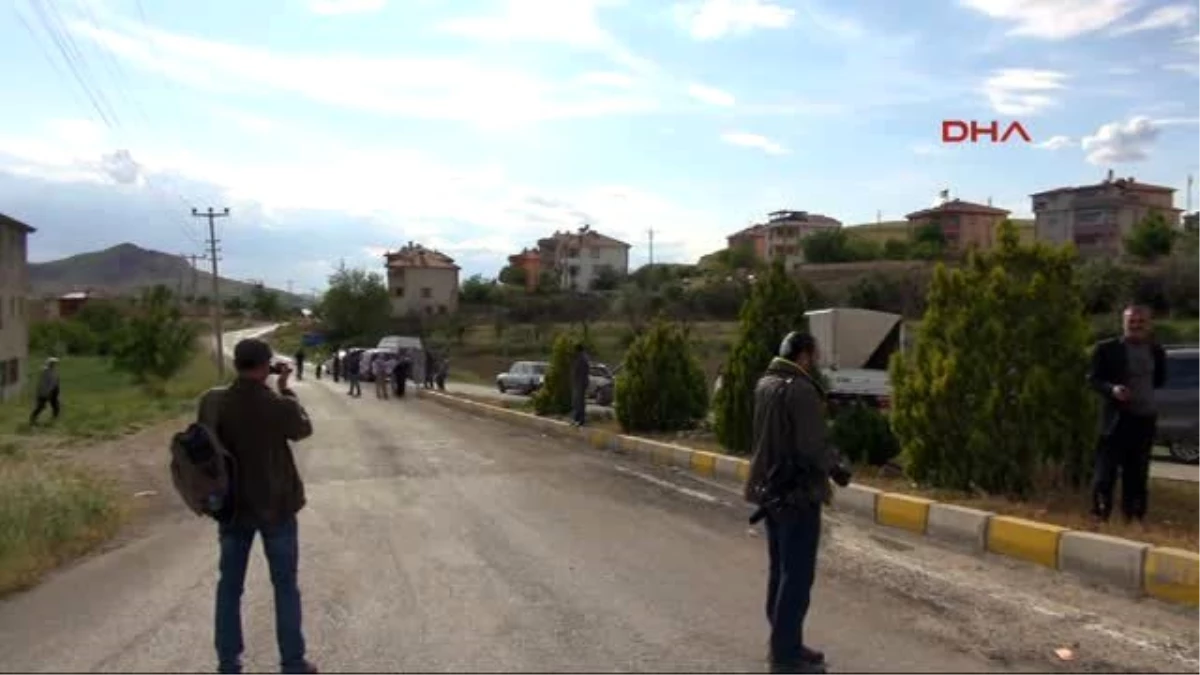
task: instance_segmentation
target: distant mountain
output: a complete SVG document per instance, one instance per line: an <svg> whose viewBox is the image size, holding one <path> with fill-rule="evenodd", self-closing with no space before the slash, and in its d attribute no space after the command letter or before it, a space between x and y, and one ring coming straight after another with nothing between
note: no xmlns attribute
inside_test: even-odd
<svg viewBox="0 0 1200 675"><path fill-rule="evenodd" d="M103 250L80 254L49 262L29 264L29 276L32 294L36 296L53 296L75 291L91 290L110 295L126 295L139 293L143 289L161 284L186 296L193 295L193 283L196 296L212 296L212 275L201 270L194 271L189 263L178 255L144 249L129 242ZM221 297L247 296L253 287L251 283L222 278L219 282ZM280 294L285 304L297 306L307 304L302 296L271 289Z"/></svg>

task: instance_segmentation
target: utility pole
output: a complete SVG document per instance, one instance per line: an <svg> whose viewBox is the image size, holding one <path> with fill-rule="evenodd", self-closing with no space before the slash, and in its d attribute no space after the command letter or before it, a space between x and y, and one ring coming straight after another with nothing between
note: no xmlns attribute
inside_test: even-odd
<svg viewBox="0 0 1200 675"><path fill-rule="evenodd" d="M1186 203L1186 209L1185 213L1191 213L1192 209L1192 199L1193 177L1190 173L1187 178Z"/></svg>
<svg viewBox="0 0 1200 675"><path fill-rule="evenodd" d="M198 275L197 262L201 260L206 260L208 256L195 254L182 254L181 257L188 261L191 269L190 295L194 304L198 291Z"/></svg>
<svg viewBox="0 0 1200 675"><path fill-rule="evenodd" d="M229 207L225 207L222 212L216 212L210 206L205 213L195 208L191 209L193 217L200 217L208 219L209 236L208 240L212 279L212 305L217 364L219 377L222 381L225 375L222 327L222 321L223 309L220 296L219 281L219 266L218 245L219 241L216 236L215 225L215 219L221 217L228 217L230 213Z"/></svg>
<svg viewBox="0 0 1200 675"><path fill-rule="evenodd" d="M649 256L649 265L652 266L654 265L654 231L652 228L648 230Z"/></svg>
<svg viewBox="0 0 1200 675"><path fill-rule="evenodd" d="M293 280L288 279L286 283L287 283L287 291L289 295L293 295Z"/></svg>

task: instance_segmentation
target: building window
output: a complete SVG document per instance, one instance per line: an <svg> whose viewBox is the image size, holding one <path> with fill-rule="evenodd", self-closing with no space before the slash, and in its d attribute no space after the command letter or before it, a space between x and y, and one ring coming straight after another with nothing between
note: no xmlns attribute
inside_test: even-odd
<svg viewBox="0 0 1200 675"><path fill-rule="evenodd" d="M590 247L590 255L592 259L596 259L600 258L601 252L599 247Z"/></svg>
<svg viewBox="0 0 1200 675"><path fill-rule="evenodd" d="M426 315L432 315L434 310L432 306L428 306L424 307Z"/></svg>
<svg viewBox="0 0 1200 675"><path fill-rule="evenodd" d="M440 315L445 315L447 312L447 307L444 305L439 304L437 308L437 313Z"/></svg>
<svg viewBox="0 0 1200 675"><path fill-rule="evenodd" d="M13 358L8 361L7 368L7 379L9 384L14 384L20 381L20 364L19 359Z"/></svg>
<svg viewBox="0 0 1200 675"><path fill-rule="evenodd" d="M423 287L420 293L422 298L428 299L432 297L432 289L428 287Z"/></svg>
<svg viewBox="0 0 1200 675"><path fill-rule="evenodd" d="M404 297L405 293L404 294L405 289L402 287L395 287L394 290L394 295L397 297Z"/></svg>

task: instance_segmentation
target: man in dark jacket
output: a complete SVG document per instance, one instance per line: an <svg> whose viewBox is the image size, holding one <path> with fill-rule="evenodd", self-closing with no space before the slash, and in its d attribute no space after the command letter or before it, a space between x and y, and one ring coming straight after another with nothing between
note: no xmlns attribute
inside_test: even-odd
<svg viewBox="0 0 1200 675"><path fill-rule="evenodd" d="M294 361L296 368L296 377L298 381L303 379L304 370L304 366L306 358L306 354L302 346L294 355Z"/></svg>
<svg viewBox="0 0 1200 675"><path fill-rule="evenodd" d="M345 376L349 383L348 395L355 397L361 397L362 393L361 386L361 362L364 352L360 350L347 353L343 360L343 365L345 372Z"/></svg>
<svg viewBox="0 0 1200 675"><path fill-rule="evenodd" d="M757 384L754 395L752 457L745 492L746 500L765 509L769 559L769 572L766 611L771 629L770 656L772 672L824 673L824 654L804 645L803 629L816 569L823 503L830 497L829 477L837 465L836 454L827 438L825 394L815 370L817 343L809 334L791 333L783 340L779 352Z"/></svg>
<svg viewBox="0 0 1200 675"><path fill-rule="evenodd" d="M225 391L215 390L201 400L199 420L213 429L234 460L232 500L219 525L220 556L215 618L215 644L220 672L240 672L243 643L240 606L249 557L256 532L261 535L274 590L276 632L283 673L314 673L318 670L305 658L306 648L301 626L301 598L298 586L298 530L296 514L306 505L305 492L289 442L303 440L312 434L311 420L288 385L290 370L284 364L276 382L278 393L270 389L267 383L273 354L268 344L258 339L246 339L237 344L233 353L237 378Z"/></svg>
<svg viewBox="0 0 1200 675"><path fill-rule="evenodd" d="M1157 411L1155 404L1155 390L1163 386L1166 376L1166 358L1164 349L1152 338L1150 311L1145 307L1131 304L1123 312L1123 337L1101 341L1094 347L1087 384L1102 397L1101 434L1096 453L1093 487L1093 517L1107 522L1112 512L1114 485L1119 472L1122 486L1122 511L1126 520L1142 522L1146 516L1150 459L1156 432Z"/></svg>
<svg viewBox="0 0 1200 675"><path fill-rule="evenodd" d="M410 379L412 363L410 356L407 354L402 354L395 362L392 375L393 377L394 393L399 397L404 397L406 393L408 379Z"/></svg>
<svg viewBox="0 0 1200 675"><path fill-rule="evenodd" d="M341 349L335 349L332 360L332 372L334 383L340 382L342 363Z"/></svg>
<svg viewBox="0 0 1200 675"><path fill-rule="evenodd" d="M590 360L583 344L579 342L576 346L571 367L571 380L572 422L574 426L583 426L586 422L586 393L590 378Z"/></svg>

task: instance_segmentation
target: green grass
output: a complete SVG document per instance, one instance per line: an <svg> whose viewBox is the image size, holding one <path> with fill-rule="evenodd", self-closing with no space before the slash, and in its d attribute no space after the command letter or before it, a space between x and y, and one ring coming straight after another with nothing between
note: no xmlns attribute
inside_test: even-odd
<svg viewBox="0 0 1200 675"><path fill-rule="evenodd" d="M60 372L62 413L58 421L52 423L49 409L43 412L39 425L31 427L27 420L33 404L33 390L38 373L31 369L25 391L22 395L0 405L0 442L15 437L28 440L72 442L109 439L132 433L161 421L194 411L196 396L217 383L215 362L206 351L198 351L183 371L165 383L163 392L156 392L135 383L130 376L113 369L105 358L86 356L67 356L60 361ZM30 364L40 363L40 357L30 357Z"/></svg>
<svg viewBox="0 0 1200 675"><path fill-rule="evenodd" d="M136 383L128 376L113 370L107 361L98 357L66 357L60 362L63 411L59 420L51 424L48 411L42 416L42 424L32 428L28 422L35 371L31 376L26 393L0 405L0 595L33 585L51 568L87 552L116 533L130 510L111 476L100 476L73 460L73 453L56 450L120 437L182 415L194 415L197 396L216 383L216 365L207 350L198 350L186 368L156 393Z"/></svg>

